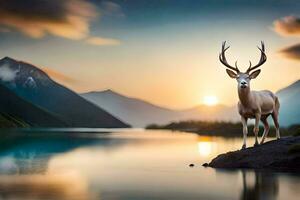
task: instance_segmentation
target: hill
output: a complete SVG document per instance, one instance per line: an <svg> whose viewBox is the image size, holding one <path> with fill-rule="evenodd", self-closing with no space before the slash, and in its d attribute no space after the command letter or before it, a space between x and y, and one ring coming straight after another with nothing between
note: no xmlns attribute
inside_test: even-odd
<svg viewBox="0 0 300 200"><path fill-rule="evenodd" d="M108 111L119 118L135 127L144 127L150 124L159 124L157 125L167 124L173 121L185 121L189 120L204 121L216 121L235 122L239 122L240 118L236 106L232 106L230 107L222 105L211 106L199 105L189 109L181 110L174 110L155 105L146 101L140 99L128 97L111 90L106 90L104 91L95 91L82 94L80 95L83 97ZM294 83L278 91L276 94L279 98L280 102L280 115L279 119L281 125L286 127L300 123L300 80L299 80Z"/></svg>
<svg viewBox="0 0 300 200"><path fill-rule="evenodd" d="M292 84L280 90L276 93L279 98L280 104L280 111L279 120L281 125L283 126L287 126L300 123L300 79Z"/></svg>
<svg viewBox="0 0 300 200"><path fill-rule="evenodd" d="M209 106L201 105L190 109L180 110L174 110L155 105L146 101L140 99L128 97L124 95L115 92L111 90L106 90L104 91L95 91L82 94L80 95L83 97L97 105L103 108L109 112L135 127L144 127L150 124L164 124L168 123L172 121L187 120L203 120L212 121L219 120L228 121L232 120L234 121L238 119L238 116L233 107L228 107L221 105L213 106Z"/></svg>
<svg viewBox="0 0 300 200"><path fill-rule="evenodd" d="M0 74L1 84L3 85L15 94L33 105L42 109L47 112L55 115L57 119L62 121L69 126L76 127L87 127L120 128L128 127L128 125L124 123L101 108L91 103L69 89L53 81L47 74L37 67L31 64L22 61L18 61L8 57L6 57L0 60Z"/></svg>
<svg viewBox="0 0 300 200"><path fill-rule="evenodd" d="M34 105L19 97L4 86L0 84L0 96L5 98L0 98L0 103L1 123L0 127L22 127L31 126L36 127L34 126L53 127L59 127L68 126L64 122L57 117L50 113Z"/></svg>
<svg viewBox="0 0 300 200"><path fill-rule="evenodd" d="M109 112L118 117L122 120L126 122L135 127L144 127L151 123L166 123L172 120L176 120L180 119L180 113L173 110L164 108L136 98L132 98L122 95L111 90L106 90L104 91L96 92L92 92L81 94L81 96L101 107L102 107Z"/></svg>

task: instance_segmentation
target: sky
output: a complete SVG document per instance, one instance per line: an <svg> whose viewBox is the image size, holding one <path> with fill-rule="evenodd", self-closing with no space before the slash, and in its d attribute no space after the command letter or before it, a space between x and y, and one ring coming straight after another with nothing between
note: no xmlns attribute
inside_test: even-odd
<svg viewBox="0 0 300 200"><path fill-rule="evenodd" d="M113 0L109 1L91 0L0 0L0 57L8 56L31 63L43 69L54 79L79 93L91 91L110 89L125 95L143 99L164 107L179 109L192 107L202 103L206 96L216 96L221 104L234 105L238 101L236 80L229 78L218 59L222 42L226 40L230 48L226 53L228 61L232 66L237 59L240 70L247 70L249 59L254 63L258 62L260 53L257 47L262 39L265 43L268 60L261 68L262 72L256 79L251 81L251 88L255 90L269 89L274 92L300 79L300 1L296 0L153 0Z"/></svg>

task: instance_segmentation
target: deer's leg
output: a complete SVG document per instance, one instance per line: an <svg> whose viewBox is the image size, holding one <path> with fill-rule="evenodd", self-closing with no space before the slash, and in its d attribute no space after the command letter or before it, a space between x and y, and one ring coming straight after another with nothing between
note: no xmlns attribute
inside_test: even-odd
<svg viewBox="0 0 300 200"><path fill-rule="evenodd" d="M274 111L271 115L273 119L276 130L276 138L279 139L280 139L279 122L278 124L278 112Z"/></svg>
<svg viewBox="0 0 300 200"><path fill-rule="evenodd" d="M258 114L255 114L255 125L253 130L255 137L255 142L254 146L257 146L259 144L258 141L259 124L260 118L261 118L261 114L260 113L256 113Z"/></svg>
<svg viewBox="0 0 300 200"><path fill-rule="evenodd" d="M241 119L243 127L243 144L242 149L245 149L246 147L246 141L248 132L247 125L247 118L246 118L242 116Z"/></svg>
<svg viewBox="0 0 300 200"><path fill-rule="evenodd" d="M269 126L267 119L267 116L266 118L262 118L261 120L264 126L264 131L260 145L261 144L263 144L265 139L267 136L269 132L270 127Z"/></svg>

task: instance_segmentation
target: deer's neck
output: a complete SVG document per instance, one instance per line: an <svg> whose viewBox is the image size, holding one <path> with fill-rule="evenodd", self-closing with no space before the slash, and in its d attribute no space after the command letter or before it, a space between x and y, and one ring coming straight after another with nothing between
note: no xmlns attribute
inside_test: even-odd
<svg viewBox="0 0 300 200"><path fill-rule="evenodd" d="M250 105L251 101L251 97L252 99L251 94L250 87L248 87L243 89L239 88L238 89L238 93L240 102L243 106L248 107L246 106Z"/></svg>

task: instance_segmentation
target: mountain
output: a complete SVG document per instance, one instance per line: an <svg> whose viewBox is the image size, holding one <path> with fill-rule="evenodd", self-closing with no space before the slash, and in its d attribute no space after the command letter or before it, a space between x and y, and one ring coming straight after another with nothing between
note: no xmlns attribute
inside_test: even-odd
<svg viewBox="0 0 300 200"><path fill-rule="evenodd" d="M110 90L104 90L106 91L94 92L89 92L80 95L83 97L97 105L103 108L114 115L119 117L123 121L128 123L134 127L144 127L149 124L153 123L157 123L162 124L167 123L173 120L180 120L180 113L173 110L164 108L136 98L132 98L122 95Z"/></svg>
<svg viewBox="0 0 300 200"><path fill-rule="evenodd" d="M280 125L285 126L287 126L300 123L300 79L292 84L280 90L276 93L279 98L280 104L280 110L279 117Z"/></svg>
<svg viewBox="0 0 300 200"><path fill-rule="evenodd" d="M220 105L216 106L207 106L203 105L195 107L190 109L182 110L174 110L161 107L150 103L146 101L135 98L128 97L115 92L111 90L104 90L106 91L92 92L88 92L80 95L97 105L102 107L109 112L135 127L144 127L150 124L164 124L168 123L172 121L185 120L209 120L207 121L218 120L223 121L236 120L236 116L235 109L228 107Z"/></svg>
<svg viewBox="0 0 300 200"><path fill-rule="evenodd" d="M216 121L239 121L240 119L236 106L228 107L223 105L209 106L201 105L185 110L173 110L160 107L139 99L127 97L110 90L105 90L107 91L93 92L82 94L83 97L100 106L117 116L121 119L134 126L135 127L144 127L150 124L165 124L172 121L187 120ZM294 83L278 91L276 94L279 98L280 104L280 111L279 120L281 126L289 126L295 124L300 124L300 79Z"/></svg>
<svg viewBox="0 0 300 200"><path fill-rule="evenodd" d="M23 121L24 120L16 119L15 117L5 114L1 114L0 112L0 128L17 128L21 127L25 128L26 127L30 127L30 125Z"/></svg>
<svg viewBox="0 0 300 200"><path fill-rule="evenodd" d="M55 116L69 126L74 127L92 127L115 128L121 128L128 127L128 125L124 123L101 108L91 103L69 89L55 82L44 72L37 67L28 63L22 61L18 61L8 57L6 57L0 60L0 75L1 83L12 92L24 100L54 116Z"/></svg>
<svg viewBox="0 0 300 200"><path fill-rule="evenodd" d="M26 127L31 126L35 127L36 126L51 127L55 126L56 127L61 127L68 126L64 122L55 116L23 99L18 96L4 86L0 84L0 96L5 98L0 98L0 109L1 127Z"/></svg>

